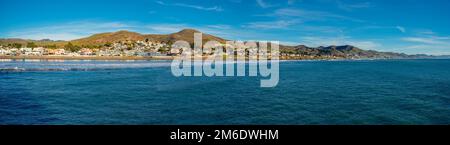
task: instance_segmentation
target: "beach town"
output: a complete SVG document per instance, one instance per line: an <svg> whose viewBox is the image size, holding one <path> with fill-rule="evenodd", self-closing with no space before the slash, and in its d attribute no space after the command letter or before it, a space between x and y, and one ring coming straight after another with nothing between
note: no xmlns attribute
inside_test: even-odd
<svg viewBox="0 0 450 145"><path fill-rule="evenodd" d="M54 46L46 47L38 46L32 42L29 42L25 45L17 43L5 45L7 46L0 45L0 58L25 59L53 59L51 58L60 59L172 59L176 56L180 56L182 53L182 46L177 46L178 49L171 49L172 45L166 43L147 41L129 41L109 43L99 46L80 47L69 42L69 43L60 48ZM193 50L190 52L184 52L184 54L196 54L201 53L203 58L214 54L213 52L197 52ZM246 54L255 54L259 51L256 49L248 49L246 46ZM226 52L222 55L227 56ZM223 44L217 44L223 46ZM214 45L209 47L215 47Z"/></svg>
<svg viewBox="0 0 450 145"><path fill-rule="evenodd" d="M175 55L179 52L169 52L170 49L168 45L164 43L155 42L147 41L138 41L134 42L129 41L125 42L108 43L102 46L89 47L82 47L76 46L70 43L66 44L65 46L60 48L55 47L47 47L37 46L33 42L29 42L24 46L18 43L5 45L7 46L0 45L0 55L3 56L67 56L71 57L84 56L138 56L146 57L151 56L168 56Z"/></svg>
<svg viewBox="0 0 450 145"><path fill-rule="evenodd" d="M192 36L196 33L202 33L193 29L184 29L178 32L166 35L144 35L137 33L126 31L121 31L110 33L95 34L89 37L71 41L56 41L47 39L41 40L11 39L13 38L4 39L0 39L0 58L5 59L126 59L171 59L182 54L200 54L204 57L214 54L211 50L220 47L224 49L222 56L239 55L247 57L259 53L258 46L249 44L251 41L229 41L225 39L207 34L203 34L204 42L219 42L217 43L204 43L203 48L207 47L212 48L209 52L195 52L199 50L191 49L193 51L187 51L183 52L183 49L172 49L173 44L178 40L185 40L189 46L177 46L177 48L192 47L194 43ZM418 57L401 53L385 52L381 52L370 50L364 50L352 45L309 47L304 45L290 46L279 44L279 59L296 60L320 60L349 59L381 59L404 58ZM237 54L236 46L245 50L242 54ZM267 43L267 48L270 49L268 42L261 41L255 43ZM231 42L231 46L227 43ZM231 49L235 51L228 51Z"/></svg>

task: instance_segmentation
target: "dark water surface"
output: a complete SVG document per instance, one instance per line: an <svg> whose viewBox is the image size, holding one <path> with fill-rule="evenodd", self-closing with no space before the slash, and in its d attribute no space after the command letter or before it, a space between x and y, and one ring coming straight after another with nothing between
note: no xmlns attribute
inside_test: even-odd
<svg viewBox="0 0 450 145"><path fill-rule="evenodd" d="M280 63L280 81L276 88L259 88L261 77L174 77L171 72L169 61L23 61L1 60L0 65L0 124L450 124L450 60L383 60L361 61L289 61Z"/></svg>

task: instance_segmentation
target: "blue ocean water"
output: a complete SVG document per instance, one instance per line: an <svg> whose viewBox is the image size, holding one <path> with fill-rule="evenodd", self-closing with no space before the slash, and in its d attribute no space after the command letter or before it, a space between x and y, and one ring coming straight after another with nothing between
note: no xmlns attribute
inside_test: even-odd
<svg viewBox="0 0 450 145"><path fill-rule="evenodd" d="M48 61L1 60L0 65L0 124L170 124L286 124L290 125L317 124L450 124L450 60L371 60L349 61L286 61L280 63L280 81L276 88L260 88L260 77L176 77L171 74L170 61Z"/></svg>

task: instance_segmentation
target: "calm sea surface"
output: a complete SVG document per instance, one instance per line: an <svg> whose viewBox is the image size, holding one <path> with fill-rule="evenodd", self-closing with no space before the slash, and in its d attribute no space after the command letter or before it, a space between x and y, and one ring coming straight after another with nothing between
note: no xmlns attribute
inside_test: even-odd
<svg viewBox="0 0 450 145"><path fill-rule="evenodd" d="M259 88L261 77L174 77L171 72L170 61L42 61L0 60L0 124L450 124L450 60L384 60L362 61L288 61L280 63L280 81L276 88Z"/></svg>

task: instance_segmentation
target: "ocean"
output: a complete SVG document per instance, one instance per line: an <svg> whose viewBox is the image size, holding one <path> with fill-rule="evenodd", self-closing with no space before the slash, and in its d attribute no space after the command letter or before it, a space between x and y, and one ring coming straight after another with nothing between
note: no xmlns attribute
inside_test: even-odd
<svg viewBox="0 0 450 145"><path fill-rule="evenodd" d="M31 125L37 124L52 125L140 124L149 125L233 125L237 124L266 125L297 125L324 124L328 125L401 124L450 124L450 60L444 59L422 60L359 60L337 61L280 61L280 77L278 85L273 88L260 88L260 77L174 77L171 72L170 61L112 61L40 60L0 60L0 125L22 124Z"/></svg>

